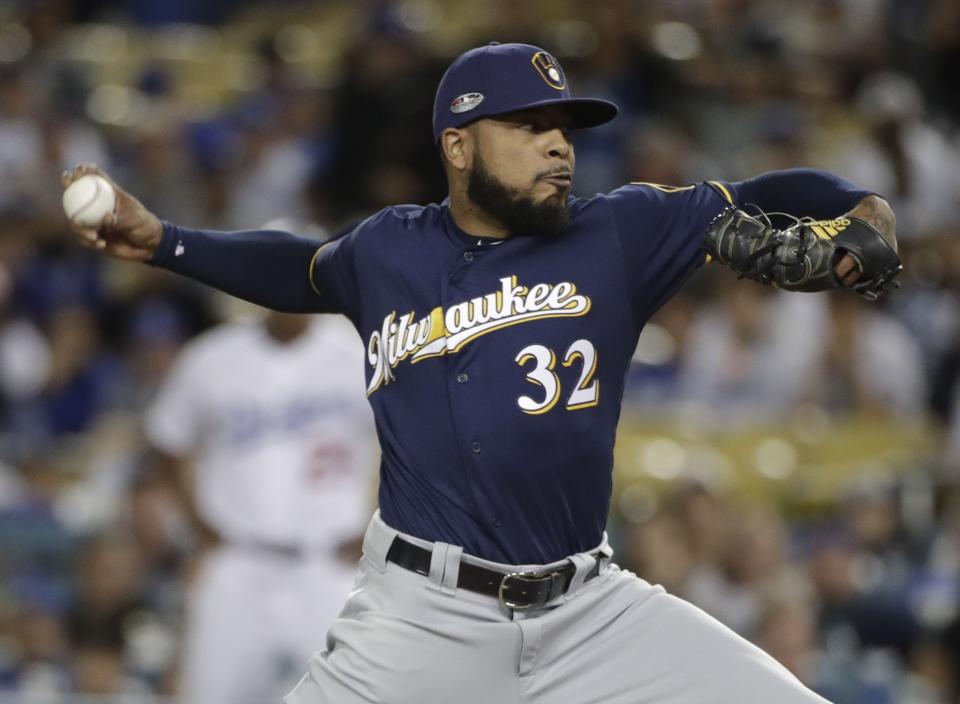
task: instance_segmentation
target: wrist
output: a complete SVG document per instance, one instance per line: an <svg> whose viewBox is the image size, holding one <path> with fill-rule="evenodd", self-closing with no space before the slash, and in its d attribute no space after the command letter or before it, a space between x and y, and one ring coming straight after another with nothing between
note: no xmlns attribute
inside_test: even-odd
<svg viewBox="0 0 960 704"><path fill-rule="evenodd" d="M877 231L883 239L896 251L897 247L896 236L896 220L894 212L888 202L879 196L875 195L869 195L862 199L853 209L848 212L847 216L861 221L867 224Z"/></svg>
<svg viewBox="0 0 960 704"><path fill-rule="evenodd" d="M158 218L154 217L149 229L148 241L147 246L151 251L152 253L156 253L163 240L164 230L164 223Z"/></svg>
<svg viewBox="0 0 960 704"><path fill-rule="evenodd" d="M146 263L153 266L164 266L174 254L175 247L180 238L179 229L171 223L157 220L159 231L156 235L155 243L152 247L152 253Z"/></svg>

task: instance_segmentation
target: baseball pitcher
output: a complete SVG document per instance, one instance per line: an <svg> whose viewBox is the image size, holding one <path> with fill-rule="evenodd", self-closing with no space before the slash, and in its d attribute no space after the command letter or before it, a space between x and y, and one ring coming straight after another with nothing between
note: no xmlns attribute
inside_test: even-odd
<svg viewBox="0 0 960 704"><path fill-rule="evenodd" d="M365 342L366 386L382 450L379 511L369 524L355 588L287 704L559 703L784 704L823 702L771 658L694 607L614 565L604 531L611 492L612 453L626 371L642 326L703 263L716 260L755 282L803 292L843 287L872 300L892 285L899 270L892 211L883 199L827 173L805 169L768 173L740 182L706 182L684 185L627 184L611 192L583 198L571 195L576 163L571 133L610 121L618 111L609 101L572 97L561 65L547 51L528 45L495 43L467 51L450 65L436 92L432 129L449 183L449 198L433 205L397 205L374 214L339 239L322 246L288 233L199 231L160 221L119 188L117 210L97 228L75 228L79 240L113 255L169 269L278 310L339 312L350 319ZM764 212L790 213L794 218L774 226ZM64 176L66 184L95 168L83 166Z"/></svg>

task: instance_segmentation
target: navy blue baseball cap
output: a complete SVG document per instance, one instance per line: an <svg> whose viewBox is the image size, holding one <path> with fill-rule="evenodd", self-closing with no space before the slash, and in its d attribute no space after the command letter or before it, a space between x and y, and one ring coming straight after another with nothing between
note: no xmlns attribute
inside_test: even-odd
<svg viewBox="0 0 960 704"><path fill-rule="evenodd" d="M433 117L433 133L436 142L445 129L463 126L478 119L525 109L558 105L571 116L573 128L594 127L612 120L618 113L618 107L610 101L591 98L573 98L564 73L558 61L546 51L534 46L516 43L501 44L495 42L462 53L449 67L441 80L436 93Z"/></svg>

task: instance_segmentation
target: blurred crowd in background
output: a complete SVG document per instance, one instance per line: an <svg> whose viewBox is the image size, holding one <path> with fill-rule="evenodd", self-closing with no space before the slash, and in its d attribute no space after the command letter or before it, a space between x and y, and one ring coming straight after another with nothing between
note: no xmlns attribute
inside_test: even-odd
<svg viewBox="0 0 960 704"><path fill-rule="evenodd" d="M618 121L576 137L576 193L586 196L633 180L678 185L705 179L737 180L766 170L799 166L826 168L886 197L895 208L905 270L901 288L876 305L847 294L786 294L741 281L720 267L706 267L645 329L628 381L611 524L618 563L694 602L774 655L810 686L837 704L960 703L960 36L960 3L950 0L701 0L305 2L110 0L0 0L0 702L71 701L69 691L129 703L175 696L184 594L197 560L194 541L166 480L143 449L141 414L183 343L221 320L252 313L223 296L148 266L110 261L70 242L60 206L60 173L77 162L96 162L162 218L197 227L239 230L282 219L287 229L320 238L388 204L442 200L446 189L430 129L434 86L452 56L491 40L538 43L561 59L575 91L614 99L622 109Z"/></svg>

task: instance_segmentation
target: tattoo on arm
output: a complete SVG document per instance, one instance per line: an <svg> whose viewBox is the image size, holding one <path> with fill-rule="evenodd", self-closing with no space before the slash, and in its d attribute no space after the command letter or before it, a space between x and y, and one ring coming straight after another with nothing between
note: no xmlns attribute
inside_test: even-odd
<svg viewBox="0 0 960 704"><path fill-rule="evenodd" d="M870 195L859 202L847 215L861 219L876 228L887 242L897 251L895 214L887 201L875 195Z"/></svg>

